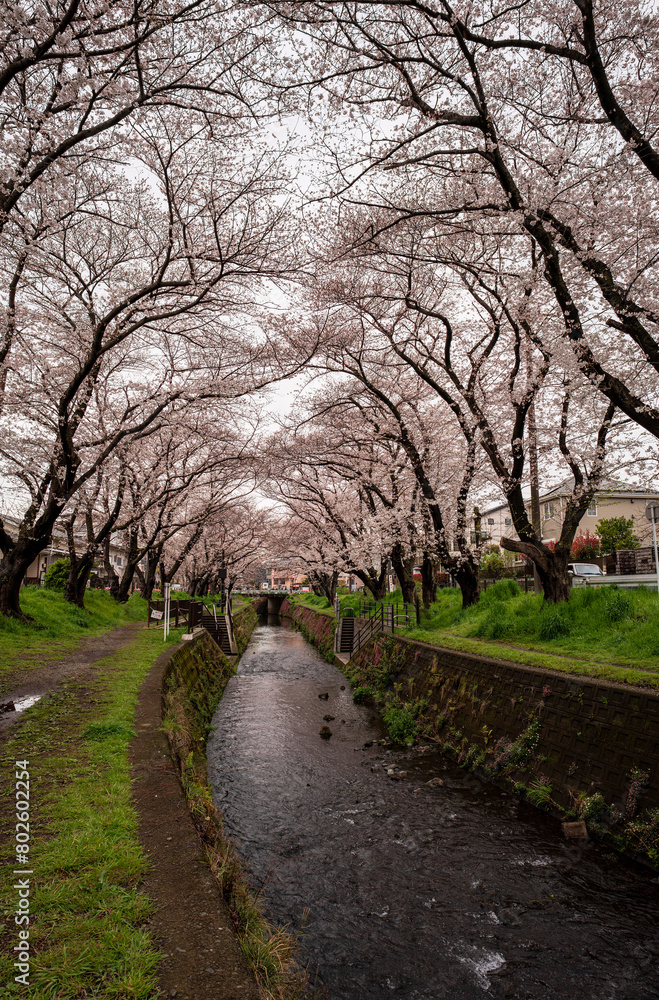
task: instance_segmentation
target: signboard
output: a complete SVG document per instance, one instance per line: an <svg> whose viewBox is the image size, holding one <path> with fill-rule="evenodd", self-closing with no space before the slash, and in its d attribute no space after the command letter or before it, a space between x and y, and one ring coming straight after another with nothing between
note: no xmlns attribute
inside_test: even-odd
<svg viewBox="0 0 659 1000"><path fill-rule="evenodd" d="M151 610L151 618L158 619L156 620L160 620L163 618L164 612L162 611L155 610Z"/></svg>

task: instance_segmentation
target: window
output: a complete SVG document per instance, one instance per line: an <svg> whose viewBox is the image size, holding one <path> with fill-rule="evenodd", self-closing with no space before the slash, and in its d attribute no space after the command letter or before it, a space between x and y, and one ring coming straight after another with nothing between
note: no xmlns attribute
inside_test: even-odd
<svg viewBox="0 0 659 1000"><path fill-rule="evenodd" d="M494 518L488 518L487 520L487 524L490 525L494 525Z"/></svg>
<svg viewBox="0 0 659 1000"><path fill-rule="evenodd" d="M553 519L556 515L556 504L553 502L546 502L544 505L544 515L545 519Z"/></svg>
<svg viewBox="0 0 659 1000"><path fill-rule="evenodd" d="M594 499L589 506L587 510L587 516L597 516L597 504Z"/></svg>
<svg viewBox="0 0 659 1000"><path fill-rule="evenodd" d="M506 526L510 526L512 523L511 518L505 518L505 522L504 522Z"/></svg>

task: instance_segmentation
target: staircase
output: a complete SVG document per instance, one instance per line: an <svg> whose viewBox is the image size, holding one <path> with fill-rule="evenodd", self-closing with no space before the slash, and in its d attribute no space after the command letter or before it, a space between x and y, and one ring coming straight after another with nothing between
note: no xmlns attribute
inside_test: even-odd
<svg viewBox="0 0 659 1000"><path fill-rule="evenodd" d="M212 637L225 655L232 656L237 652L230 627L227 620L227 615L223 614L214 615L207 613L203 613L200 623Z"/></svg>
<svg viewBox="0 0 659 1000"><path fill-rule="evenodd" d="M355 618L341 618L339 624L339 633L337 645L337 652L350 654L352 652L355 632Z"/></svg>

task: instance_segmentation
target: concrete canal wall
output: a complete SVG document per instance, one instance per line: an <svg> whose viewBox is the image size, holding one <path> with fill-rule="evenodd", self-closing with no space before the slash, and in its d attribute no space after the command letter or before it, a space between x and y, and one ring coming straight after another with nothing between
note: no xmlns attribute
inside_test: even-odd
<svg viewBox="0 0 659 1000"><path fill-rule="evenodd" d="M300 605L293 604L286 599L281 603L280 614L285 617L289 618L309 642L316 647L322 656L330 662L334 662L334 635L336 624L336 619L333 614L324 614ZM258 613L265 613L265 598L255 606Z"/></svg>
<svg viewBox="0 0 659 1000"><path fill-rule="evenodd" d="M439 648L398 636L378 635L352 658L346 670L353 686L383 691L388 705L397 705L413 714L419 731L437 741L454 759L489 778L514 788L535 803L586 818L597 817L612 827L659 806L659 692ZM281 610L303 625L318 646L333 630L333 620L313 610L288 607ZM638 835L654 842L658 833L643 829Z"/></svg>

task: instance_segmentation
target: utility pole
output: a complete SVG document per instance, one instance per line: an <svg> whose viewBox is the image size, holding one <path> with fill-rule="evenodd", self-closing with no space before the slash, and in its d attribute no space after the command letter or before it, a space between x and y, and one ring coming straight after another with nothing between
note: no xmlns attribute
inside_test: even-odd
<svg viewBox="0 0 659 1000"><path fill-rule="evenodd" d="M531 494L531 523L537 537L541 541L541 520L539 494L538 461L537 446L537 433L535 417L535 406L533 401L530 405L528 412L528 444ZM533 565L534 591L537 595L542 592L542 588L537 568L534 561Z"/></svg>
<svg viewBox="0 0 659 1000"><path fill-rule="evenodd" d="M225 586L227 573L225 559L225 553L222 549L221 558L221 565L219 575L221 586L221 607L224 612L225 606Z"/></svg>
<svg viewBox="0 0 659 1000"><path fill-rule="evenodd" d="M657 590L659 595L659 559L657 547L657 543L656 522L659 518L659 504L653 501L646 502L646 518L651 521L653 532L653 543L655 563L655 569L657 576Z"/></svg>

